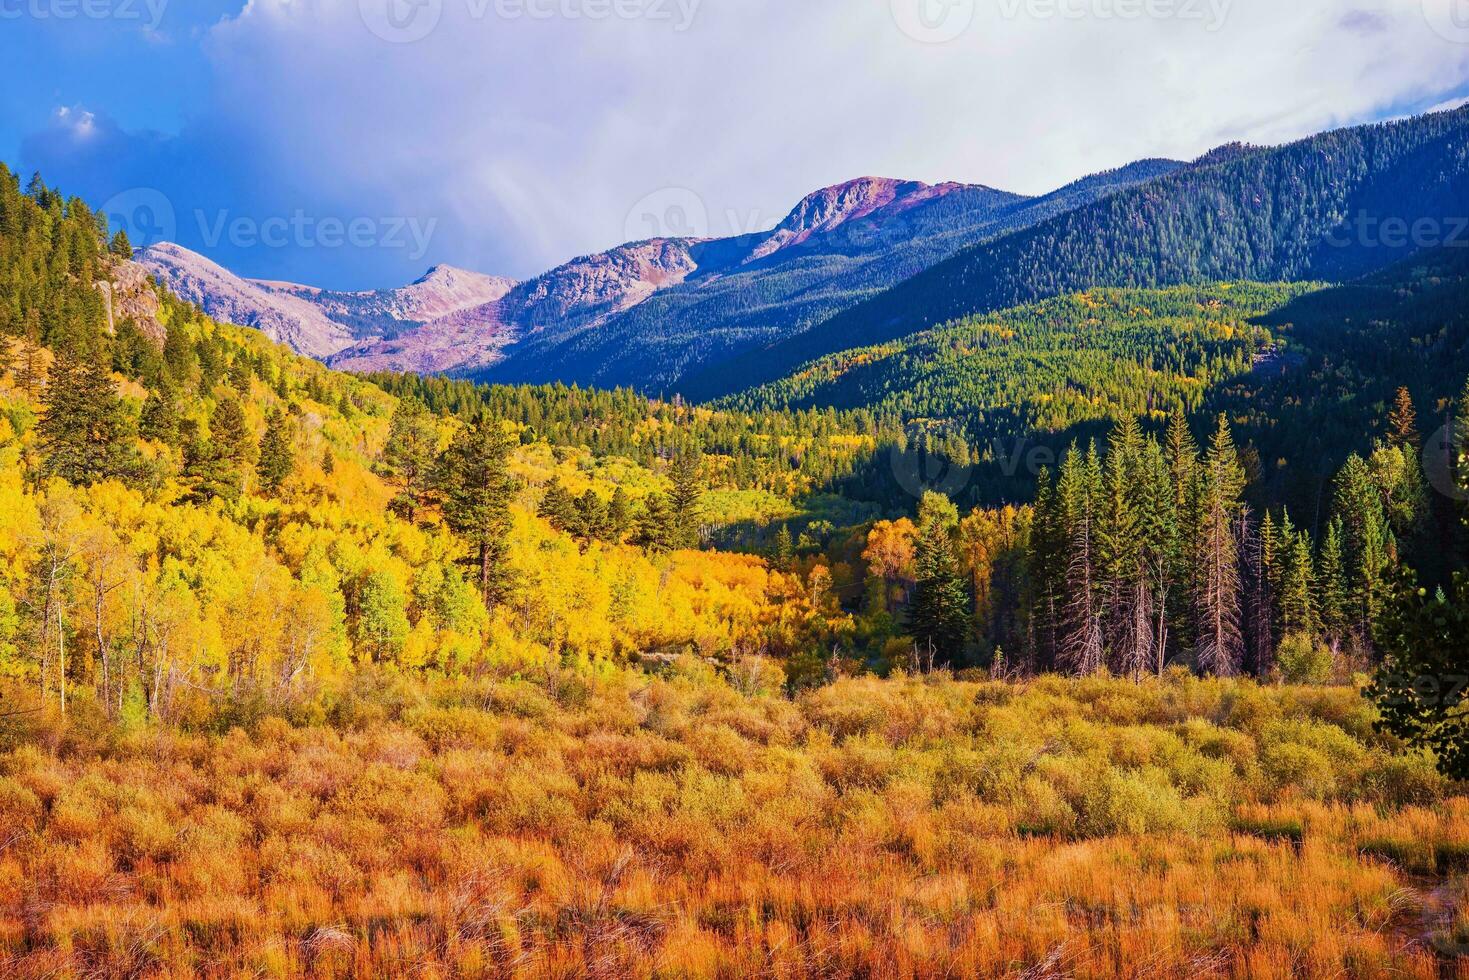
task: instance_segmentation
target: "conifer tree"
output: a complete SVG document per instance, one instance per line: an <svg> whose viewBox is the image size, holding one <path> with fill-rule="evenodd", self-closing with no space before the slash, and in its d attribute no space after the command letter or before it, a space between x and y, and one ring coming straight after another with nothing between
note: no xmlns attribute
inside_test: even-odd
<svg viewBox="0 0 1469 980"><path fill-rule="evenodd" d="M632 520L631 506L624 487L618 486L614 491L608 510L608 531L609 539L615 543L620 542L631 528Z"/></svg>
<svg viewBox="0 0 1469 980"><path fill-rule="evenodd" d="M544 492L537 513L557 529L575 535L582 534L574 499L561 483L559 477L553 477Z"/></svg>
<svg viewBox="0 0 1469 980"><path fill-rule="evenodd" d="M666 496L655 492L644 498L642 512L639 516L636 543L650 551L661 552L675 550L678 546L673 510Z"/></svg>
<svg viewBox="0 0 1469 980"><path fill-rule="evenodd" d="M244 490L246 474L250 468L255 447L247 426L243 407L239 399L230 391L220 397L210 417L209 424L209 443L218 462L227 472L227 480L236 488L232 496L237 496Z"/></svg>
<svg viewBox="0 0 1469 980"><path fill-rule="evenodd" d="M1334 649L1339 649L1349 627L1349 598L1342 544L1344 533L1341 520L1338 515L1329 522L1321 544L1317 568L1317 606L1322 629Z"/></svg>
<svg viewBox="0 0 1469 980"><path fill-rule="evenodd" d="M1282 635L1298 634L1315 637L1318 626L1316 610L1316 587L1314 561L1309 535L1303 531L1291 535L1288 552L1284 554L1279 601Z"/></svg>
<svg viewBox="0 0 1469 980"><path fill-rule="evenodd" d="M783 572L788 572L793 569L795 562L795 544L789 526L785 523L781 523L776 533L771 550L771 563L774 568Z"/></svg>
<svg viewBox="0 0 1469 980"><path fill-rule="evenodd" d="M1349 618L1360 639L1370 644L1384 590L1392 542L1381 499L1367 463L1355 454L1349 457L1336 479L1335 506L1343 531L1343 551L1348 558L1347 570Z"/></svg>
<svg viewBox="0 0 1469 980"><path fill-rule="evenodd" d="M1400 387L1397 392L1394 405L1388 418L1389 444L1398 449L1406 449L1416 456L1421 444L1417 428L1417 417L1411 394L1406 387Z"/></svg>
<svg viewBox="0 0 1469 980"><path fill-rule="evenodd" d="M472 548L481 594L487 606L494 607L505 600L512 588L511 573L508 563L508 537L511 526L510 504L518 483L508 467L514 441L499 420L482 414L457 434L441 461L436 473L436 485L442 500L444 518L449 527L468 541Z"/></svg>
<svg viewBox="0 0 1469 980"><path fill-rule="evenodd" d="M175 446L179 439L179 415L177 390L171 379L170 372L165 370L158 386L150 391L144 405L140 420L139 431L143 438Z"/></svg>
<svg viewBox="0 0 1469 980"><path fill-rule="evenodd" d="M701 482L702 452L698 447L690 445L680 449L675 455L670 472L672 487L668 497L671 513L674 546L678 548L697 548L701 540L701 519L700 506L703 490Z"/></svg>
<svg viewBox="0 0 1469 980"><path fill-rule="evenodd" d="M289 420L278 408L268 414L266 428L261 440L256 471L262 491L273 496L278 493L294 468L295 456Z"/></svg>
<svg viewBox="0 0 1469 980"><path fill-rule="evenodd" d="M1236 528L1244 485L1244 476L1227 419L1221 414L1204 463L1201 485L1200 523L1195 551L1200 569L1196 603L1197 636L1196 653L1200 668L1222 676L1232 676L1238 673L1242 655L1243 639L1240 627L1240 580Z"/></svg>
<svg viewBox="0 0 1469 980"><path fill-rule="evenodd" d="M1057 489L1057 500L1065 543L1068 550L1064 577L1065 585L1064 624L1061 635L1060 659L1073 672L1084 675L1095 673L1104 666L1105 648L1102 621L1103 600L1099 578L1099 511L1103 492L1101 466L1096 448L1093 444L1084 456L1074 445L1064 461Z"/></svg>
<svg viewBox="0 0 1469 980"><path fill-rule="evenodd" d="M438 449L438 429L435 419L419 400L410 396L400 400L389 423L389 431L380 463L380 471L396 484L398 492L390 505L393 510L409 522L416 522L427 501Z"/></svg>
<svg viewBox="0 0 1469 980"><path fill-rule="evenodd" d="M608 510L594 490L589 488L575 501L574 514L578 531L588 539L604 539L608 537L610 526Z"/></svg>
<svg viewBox="0 0 1469 980"><path fill-rule="evenodd" d="M910 632L917 643L920 655L926 658L931 651L936 664L952 664L962 656L968 633L968 600L955 551L954 535L958 524L957 509L947 497L930 491L924 494L919 506L918 534L915 543L915 582L910 615Z"/></svg>
<svg viewBox="0 0 1469 980"><path fill-rule="evenodd" d="M98 356L87 356L69 348L61 348L53 362L42 400L42 415L37 428L46 472L75 484L88 484L127 475L133 460L132 433L127 415L112 379L109 364Z"/></svg>

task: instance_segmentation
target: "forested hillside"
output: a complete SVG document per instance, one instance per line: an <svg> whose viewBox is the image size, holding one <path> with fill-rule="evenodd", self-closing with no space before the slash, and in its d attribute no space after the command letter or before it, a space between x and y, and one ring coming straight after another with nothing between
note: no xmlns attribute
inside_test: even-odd
<svg viewBox="0 0 1469 980"><path fill-rule="evenodd" d="M1026 229L974 247L795 338L739 360L686 394L701 398L780 378L800 364L836 350L881 343L962 317L1096 286L1149 287L1231 280L1348 280L1388 266L1424 248L1469 242L1463 219L1469 210L1469 107L1402 121L1330 132L1279 148L1238 148Z"/></svg>
<svg viewBox="0 0 1469 980"><path fill-rule="evenodd" d="M1455 441L1425 439L1414 391L1390 375L1428 357L1442 363L1403 381L1435 390L1455 379L1463 316L1455 255L1340 290L1254 284L1077 293L911 340L828 362L739 406L696 407L613 392L336 373L246 329L217 323L144 278L87 205L0 169L0 968L3 976L731 974L776 967L793 975L1189 973L1205 962L1233 975L1446 975L1469 942L1463 643L1469 615L1464 528L1469 522L1469 385L1453 411ZM1233 421L1264 437L1272 417L1303 425L1333 412L1363 419L1310 516L1268 499L1267 466ZM918 449L985 464L972 440L1035 426L1074 440L1008 504L970 507L983 482L932 487ZM857 408L788 409L825 389L847 391ZM1384 335L1406 353L1372 360Z"/></svg>

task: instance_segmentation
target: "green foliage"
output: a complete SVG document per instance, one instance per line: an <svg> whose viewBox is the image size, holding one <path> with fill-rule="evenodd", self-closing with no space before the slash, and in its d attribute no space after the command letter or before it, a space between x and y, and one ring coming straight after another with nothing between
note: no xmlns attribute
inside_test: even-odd
<svg viewBox="0 0 1469 980"><path fill-rule="evenodd" d="M1456 779L1469 779L1469 628L1469 575L1456 577L1451 589L1430 594L1426 589L1414 588L1407 576L1399 581L1379 623L1378 638L1384 659L1369 691L1381 711L1383 728L1414 745L1433 750L1444 773Z"/></svg>
<svg viewBox="0 0 1469 980"><path fill-rule="evenodd" d="M517 490L517 481L509 471L508 461L513 442L502 421L481 415L458 433L440 461L435 476L435 484L440 494L446 524L466 540L474 551L481 593L487 605L492 606L507 599L511 586L511 577L506 558L511 496Z"/></svg>

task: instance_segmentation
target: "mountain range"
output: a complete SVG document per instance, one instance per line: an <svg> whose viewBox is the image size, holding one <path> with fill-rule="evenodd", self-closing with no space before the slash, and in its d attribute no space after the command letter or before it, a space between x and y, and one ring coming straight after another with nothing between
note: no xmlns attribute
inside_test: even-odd
<svg viewBox="0 0 1469 980"><path fill-rule="evenodd" d="M1469 213L1469 116L1469 107L1394 122L1333 131L1276 148L1229 144L1188 163L1153 158L1089 177L1037 198L977 185L866 177L812 192L771 230L718 239L660 237L581 257L524 282L440 266L406 288L350 293L242 279L200 256L169 243L141 251L137 259L164 283L217 318L255 327L341 369L449 374L496 382L561 382L608 387L620 385L705 400L781 379L808 362L843 350L884 342L962 318L1097 286L1145 288L1224 281L1345 281L1374 272L1456 234L1455 216Z"/></svg>

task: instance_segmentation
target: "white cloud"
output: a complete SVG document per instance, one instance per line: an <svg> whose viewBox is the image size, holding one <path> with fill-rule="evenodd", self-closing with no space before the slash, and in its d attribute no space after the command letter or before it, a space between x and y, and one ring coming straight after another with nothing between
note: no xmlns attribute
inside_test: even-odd
<svg viewBox="0 0 1469 980"><path fill-rule="evenodd" d="M1469 79L1469 46L1450 43L1429 27L1418 0L1170 0L700 0L543 0L252 0L239 15L213 28L205 43L213 69L210 118L180 138L211 140L253 173L272 206L440 219L436 258L520 276L621 240L630 206L661 187L689 188L705 200L713 233L769 225L811 188L863 174L972 181L1027 192L1043 192L1077 176L1146 156L1192 157L1228 139L1272 143L1450 97ZM435 28L413 43L388 43L368 29L362 10L380 27L390 4L412 31L414 15L439 14ZM922 43L898 27L931 24L949 43ZM617 14L638 10L665 15L628 19Z"/></svg>

